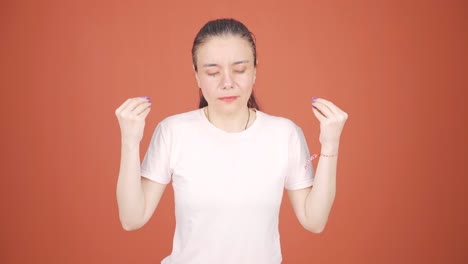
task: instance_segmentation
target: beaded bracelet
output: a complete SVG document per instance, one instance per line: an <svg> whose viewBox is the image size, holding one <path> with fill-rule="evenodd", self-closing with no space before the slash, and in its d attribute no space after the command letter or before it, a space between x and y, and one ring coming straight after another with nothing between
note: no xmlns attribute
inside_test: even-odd
<svg viewBox="0 0 468 264"><path fill-rule="evenodd" d="M313 160L318 157L318 155L322 156L323 157L337 157L338 155L338 153L332 155L318 154L314 154L309 158L307 162L304 166L305 169L307 169L310 165L312 161Z"/></svg>
<svg viewBox="0 0 468 264"><path fill-rule="evenodd" d="M320 156L327 157L334 157L338 156L338 153L331 155L320 154Z"/></svg>

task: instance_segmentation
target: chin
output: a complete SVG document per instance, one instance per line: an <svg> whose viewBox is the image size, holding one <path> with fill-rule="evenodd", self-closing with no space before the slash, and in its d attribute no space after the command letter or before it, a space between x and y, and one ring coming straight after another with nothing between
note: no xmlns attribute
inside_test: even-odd
<svg viewBox="0 0 468 264"><path fill-rule="evenodd" d="M228 104L221 102L217 105L217 108L225 112L230 113L235 112L240 110L247 105L247 102L235 102Z"/></svg>

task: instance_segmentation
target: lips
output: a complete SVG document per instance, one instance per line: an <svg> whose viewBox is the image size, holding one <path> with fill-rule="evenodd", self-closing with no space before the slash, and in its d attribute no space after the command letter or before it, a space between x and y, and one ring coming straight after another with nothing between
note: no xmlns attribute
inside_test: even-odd
<svg viewBox="0 0 468 264"><path fill-rule="evenodd" d="M239 97L237 96L226 96L228 97L223 97L217 98L220 100L224 102L230 103L231 102L237 99Z"/></svg>

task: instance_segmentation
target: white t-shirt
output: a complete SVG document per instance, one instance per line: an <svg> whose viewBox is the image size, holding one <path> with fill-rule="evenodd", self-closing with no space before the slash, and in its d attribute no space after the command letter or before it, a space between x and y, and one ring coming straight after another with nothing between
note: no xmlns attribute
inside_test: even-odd
<svg viewBox="0 0 468 264"><path fill-rule="evenodd" d="M310 154L302 130L289 119L269 115L257 110L256 119L251 126L241 132L230 133L217 128L208 121L202 109L192 111L171 116L160 122L154 132L141 167L141 176L166 185L171 179L174 192L176 225L172 253L162 260L161 264L277 264L282 262L282 257L278 227L279 213L284 188L294 190L313 186L314 172L311 164L307 164Z"/></svg>

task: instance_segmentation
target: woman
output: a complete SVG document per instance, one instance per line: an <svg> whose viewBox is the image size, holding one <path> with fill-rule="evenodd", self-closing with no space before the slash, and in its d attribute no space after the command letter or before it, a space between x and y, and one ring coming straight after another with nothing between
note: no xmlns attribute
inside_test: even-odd
<svg viewBox="0 0 468 264"><path fill-rule="evenodd" d="M194 74L201 92L199 109L171 116L161 121L156 128L141 166L139 158L139 144L143 135L145 120L150 111L151 101L147 97L127 99L116 111L121 130L122 140L121 164L117 187L117 196L120 220L125 231L139 229L150 219L158 204L167 184L172 181L175 198L176 227L171 255L162 260L164 264L209 263L256 263L281 263L282 259L278 229L278 217L284 188L288 189L288 195L298 220L306 230L319 234L324 229L335 196L337 156L340 135L348 115L330 102L321 98L314 98L312 111L320 123L322 151L315 176L306 141L301 129L288 119L269 115L260 110L255 100L252 89L255 82L257 61L255 44L252 34L241 22L231 19L218 19L207 23L196 36L192 50Z"/></svg>

